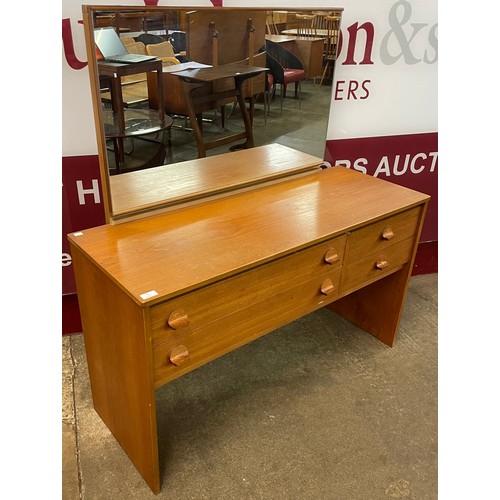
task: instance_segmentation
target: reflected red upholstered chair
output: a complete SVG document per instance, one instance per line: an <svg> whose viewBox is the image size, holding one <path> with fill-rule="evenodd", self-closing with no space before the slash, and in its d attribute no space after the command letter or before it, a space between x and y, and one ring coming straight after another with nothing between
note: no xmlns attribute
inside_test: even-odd
<svg viewBox="0 0 500 500"><path fill-rule="evenodd" d="M301 81L306 79L306 73L300 60L292 53L279 44L266 40L265 50L267 55L266 60L266 64L273 76L273 96L275 93L277 83L281 86L280 98L281 114L283 107L283 98L286 97L286 88L288 84L295 83L295 97L299 99L299 108L301 103L301 89L300 85Z"/></svg>

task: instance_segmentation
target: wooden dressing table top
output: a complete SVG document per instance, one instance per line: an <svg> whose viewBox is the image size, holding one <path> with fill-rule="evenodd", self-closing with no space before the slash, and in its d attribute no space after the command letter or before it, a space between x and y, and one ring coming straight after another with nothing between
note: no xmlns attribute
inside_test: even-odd
<svg viewBox="0 0 500 500"><path fill-rule="evenodd" d="M70 241L78 247L128 295L140 306L150 305L270 261L359 226L421 203L428 199L427 195L341 167L332 167L249 191L217 199L150 218L112 226L102 226L69 235Z"/></svg>

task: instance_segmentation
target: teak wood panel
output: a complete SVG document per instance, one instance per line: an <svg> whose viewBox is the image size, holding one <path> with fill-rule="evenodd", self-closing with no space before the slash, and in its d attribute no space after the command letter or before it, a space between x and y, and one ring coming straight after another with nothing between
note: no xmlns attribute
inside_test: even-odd
<svg viewBox="0 0 500 500"><path fill-rule="evenodd" d="M189 59L206 64L225 64L244 59L248 57L250 53L255 53L264 45L266 24L266 10L250 10L240 9L232 11L221 12L216 9L197 9L188 14L187 41L187 48ZM213 37L215 31L217 36Z"/></svg>
<svg viewBox="0 0 500 500"><path fill-rule="evenodd" d="M151 308L152 340L154 345L162 342L178 328L169 325L169 319L174 312L180 310L185 311L187 325L181 329L185 332L199 328L259 301L266 300L278 294L283 290L303 281L318 273L328 272L341 266L344 252L345 236L341 236L275 261L268 265L261 266L219 282L200 289Z"/></svg>
<svg viewBox="0 0 500 500"><path fill-rule="evenodd" d="M384 250L374 252L363 257L353 262L346 263L343 269L341 287L341 293L344 295L371 282L379 279L401 268L403 264L410 260L414 242L414 238L410 238L384 248ZM376 266L380 263L380 267Z"/></svg>
<svg viewBox="0 0 500 500"><path fill-rule="evenodd" d="M290 281L289 288L280 289L268 297L243 307L209 324L190 331L182 328L168 336L164 342L154 347L154 363L155 383L157 387L166 383L214 359L262 336L286 324L326 305L335 299L338 295L341 267L325 271L303 282ZM176 366L168 360L173 349L180 345L186 347L190 357L182 365ZM321 288L328 279L332 290L327 294L322 293ZM231 287L232 277L228 282L228 287Z"/></svg>
<svg viewBox="0 0 500 500"><path fill-rule="evenodd" d="M420 216L420 209L416 208L381 220L362 228L352 232L349 236L346 247L346 258L350 261L363 257L372 252L381 252L387 247L414 236L418 227Z"/></svg>
<svg viewBox="0 0 500 500"><path fill-rule="evenodd" d="M94 407L97 412L150 487L155 493L160 491L155 396L153 386L152 359L152 350L150 341L147 335L145 310L141 309L94 265L89 259L85 258L75 245L71 244L72 261L74 268L77 289Z"/></svg>
<svg viewBox="0 0 500 500"><path fill-rule="evenodd" d="M324 38L317 38L297 37L294 42L292 51L303 63L304 68L306 72L307 78L310 78L323 75L323 60Z"/></svg>
<svg viewBox="0 0 500 500"><path fill-rule="evenodd" d="M110 181L112 195L113 213L117 215L151 209L160 206L168 206L206 198L206 197L228 192L300 173L317 167L323 163L321 159L311 155L297 151L279 144L271 144L212 157L201 158L173 165L165 165L141 171L125 173L118 176L111 176Z"/></svg>

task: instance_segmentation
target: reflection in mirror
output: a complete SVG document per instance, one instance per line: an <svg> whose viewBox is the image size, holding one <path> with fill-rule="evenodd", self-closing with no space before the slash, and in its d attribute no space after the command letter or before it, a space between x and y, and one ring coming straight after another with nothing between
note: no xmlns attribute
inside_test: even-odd
<svg viewBox="0 0 500 500"><path fill-rule="evenodd" d="M341 9L306 11L291 10L269 11L259 9L138 7L102 7L83 6L84 22L103 187L108 219L137 210L132 199L129 206L120 198L120 215L115 208L117 195L112 186L123 185L125 176L140 189L147 184L139 180L154 171L156 180L161 169L170 168L182 173L182 163L231 151L276 143L322 158L324 154L335 57L340 27ZM158 190L157 204L161 206L168 194L168 186ZM171 184L177 177L169 171L168 179ZM142 59L138 61L121 61L122 57Z"/></svg>

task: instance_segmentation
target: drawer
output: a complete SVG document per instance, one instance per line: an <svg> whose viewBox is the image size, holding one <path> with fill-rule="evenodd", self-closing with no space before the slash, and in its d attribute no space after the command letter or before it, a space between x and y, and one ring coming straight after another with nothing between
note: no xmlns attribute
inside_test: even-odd
<svg viewBox="0 0 500 500"><path fill-rule="evenodd" d="M401 268L403 264L409 261L411 257L414 243L414 238L409 238L405 240L387 247L378 252L374 252L354 262L347 263L343 268L340 289L340 293L344 295L358 288L385 276Z"/></svg>
<svg viewBox="0 0 500 500"><path fill-rule="evenodd" d="M376 251L381 251L391 245L413 237L417 231L421 209L418 207L373 223L365 227L356 230L349 234L346 245L345 263L350 263Z"/></svg>
<svg viewBox="0 0 500 500"><path fill-rule="evenodd" d="M291 283L290 288L278 290L274 295L234 311L228 315L196 328L174 331L164 338L164 342L153 346L154 380L157 387L249 342L331 302L338 298L341 268L337 267L300 283Z"/></svg>
<svg viewBox="0 0 500 500"><path fill-rule="evenodd" d="M346 236L343 235L261 266L158 305L151 308L151 324L153 345L160 343L177 331L184 332L199 328L253 304L277 295L282 290L291 288L294 284L304 282L315 274L340 268L342 264Z"/></svg>

